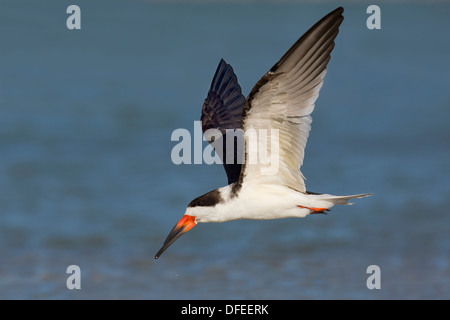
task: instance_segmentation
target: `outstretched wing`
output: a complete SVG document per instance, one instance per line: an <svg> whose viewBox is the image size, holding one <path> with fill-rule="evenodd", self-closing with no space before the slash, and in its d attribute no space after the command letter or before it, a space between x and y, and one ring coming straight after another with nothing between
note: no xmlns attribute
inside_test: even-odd
<svg viewBox="0 0 450 320"><path fill-rule="evenodd" d="M245 98L242 94L237 78L231 66L221 59L212 81L211 86L202 108L201 123L202 121L202 130L204 133L209 129L219 129L222 135L220 139L214 140L205 133L205 138L213 145L223 164L226 172L229 184L238 181L241 172L242 162L239 155L243 155L243 143L239 143L239 136L241 131L235 131L236 137L232 136L231 129L241 129L241 119ZM227 142L227 133L230 138L231 144ZM227 159L227 152L232 160ZM222 147L218 148L219 144Z"/></svg>
<svg viewBox="0 0 450 320"><path fill-rule="evenodd" d="M272 145L267 137L267 153L277 154L278 167L275 174L264 174L261 163L249 163L249 159L252 154L250 143L246 143L245 152L245 165L239 181L256 181L260 183L282 184L301 192L306 192L303 176L299 170L303 162L305 148L312 120L310 115L314 108L326 71L326 66L330 59L330 54L334 47L334 40L338 33L340 24L343 20L343 8L338 8L323 18L304 34L269 71L259 81L252 90L246 101L243 112L243 128L246 133L250 129L254 129L257 133L259 129L269 130L268 137L275 132L279 135L278 145ZM265 137L258 136L259 140Z"/></svg>

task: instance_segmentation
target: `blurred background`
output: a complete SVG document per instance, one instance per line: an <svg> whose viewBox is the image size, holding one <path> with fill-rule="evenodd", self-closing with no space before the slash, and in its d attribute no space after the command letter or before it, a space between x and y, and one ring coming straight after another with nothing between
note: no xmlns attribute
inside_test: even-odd
<svg viewBox="0 0 450 320"><path fill-rule="evenodd" d="M168 3L147 1L44 1L2 0L0 8L0 299L450 299L450 125L449 57L450 3L435 1L377 1L381 9L381 30L369 30L366 26L368 1L265 1L189 1ZM308 28L339 5L345 7L344 20L314 114L303 169L309 191L335 194L374 193L373 197L357 200L355 205L334 207L330 214L272 221L244 221L199 225L179 240L158 260L152 258L175 223L181 218L189 200L227 183L221 165L174 165L171 161L171 132L179 127L192 131L219 60L223 58L234 67L245 96L251 88ZM66 289L66 268L73 263L81 267L81 290ZM73 3L81 7L81 30L68 30L66 8ZM381 268L381 291L366 288L367 266L375 264Z"/></svg>

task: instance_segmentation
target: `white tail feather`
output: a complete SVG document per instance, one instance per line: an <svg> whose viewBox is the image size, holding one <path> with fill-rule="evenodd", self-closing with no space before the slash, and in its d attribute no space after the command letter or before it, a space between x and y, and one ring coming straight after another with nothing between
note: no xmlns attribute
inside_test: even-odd
<svg viewBox="0 0 450 320"><path fill-rule="evenodd" d="M337 196L327 195L326 199L324 196L323 200L328 200L334 203L334 204L345 205L350 205L354 204L347 201L354 198L362 198L367 197L372 195L372 193L367 194L350 195L344 196Z"/></svg>

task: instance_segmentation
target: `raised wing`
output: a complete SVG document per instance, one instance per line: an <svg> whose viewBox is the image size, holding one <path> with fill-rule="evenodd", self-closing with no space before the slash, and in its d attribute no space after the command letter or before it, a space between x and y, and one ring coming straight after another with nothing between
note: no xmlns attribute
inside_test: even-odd
<svg viewBox="0 0 450 320"><path fill-rule="evenodd" d="M240 156L243 155L243 143L240 143L239 135L242 136L240 130L234 132L237 136L232 136L231 129L241 129L241 119L245 98L242 94L236 77L231 66L221 59L212 81L211 86L202 108L201 123L202 121L202 130L205 134L205 138L213 145L222 162L227 175L229 185L239 180L242 164L242 160ZM207 134L208 129L219 129L222 135L220 139L214 139ZM229 139L232 143L227 143L227 134ZM227 151L229 155L227 160Z"/></svg>
<svg viewBox="0 0 450 320"><path fill-rule="evenodd" d="M277 172L270 174L263 173L261 162L251 163L250 159L254 152L250 143L246 143L245 152L245 165L241 173L239 182L248 181L256 181L260 183L282 184L301 192L306 192L304 178L299 169L303 162L305 148L312 120L310 115L314 108L326 71L326 66L330 59L330 54L334 47L334 40L338 33L338 29L343 19L343 8L338 8L323 18L304 34L269 71L258 82L252 90L246 101L243 112L243 128L246 133L250 128L257 132L261 129L269 130L266 140L267 154L277 154ZM279 136L278 145L271 144L269 136L275 136L275 132ZM265 138L259 135L260 143Z"/></svg>

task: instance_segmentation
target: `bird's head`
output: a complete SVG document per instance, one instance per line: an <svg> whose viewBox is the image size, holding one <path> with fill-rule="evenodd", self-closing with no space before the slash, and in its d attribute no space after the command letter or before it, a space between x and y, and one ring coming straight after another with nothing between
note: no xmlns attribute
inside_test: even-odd
<svg viewBox="0 0 450 320"><path fill-rule="evenodd" d="M219 189L216 189L201 196L191 201L188 206L184 215L173 228L167 237L162 247L155 256L155 259L158 259L161 254L172 244L180 237L195 226L199 222L209 222L205 221L205 217L211 215L214 211L214 206L222 200Z"/></svg>

